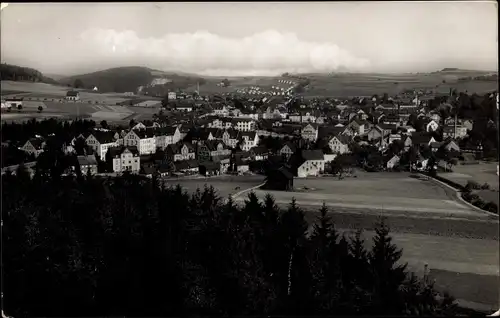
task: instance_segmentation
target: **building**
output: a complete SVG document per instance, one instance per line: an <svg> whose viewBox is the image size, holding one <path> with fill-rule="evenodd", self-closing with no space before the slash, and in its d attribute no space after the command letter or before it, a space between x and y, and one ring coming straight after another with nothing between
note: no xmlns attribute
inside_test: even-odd
<svg viewBox="0 0 500 318"><path fill-rule="evenodd" d="M123 139L124 146L136 146L138 150L140 155L151 154L156 153L156 137L152 129L143 129L139 130L131 130L127 133Z"/></svg>
<svg viewBox="0 0 500 318"><path fill-rule="evenodd" d="M427 132L431 132L435 131L439 128L439 124L433 119L431 119L426 125L426 130Z"/></svg>
<svg viewBox="0 0 500 318"><path fill-rule="evenodd" d="M337 154L341 154L348 153L349 151L349 145L350 139L348 136L344 135L336 135L338 136L333 136L328 142L329 147L332 151L333 153Z"/></svg>
<svg viewBox="0 0 500 318"><path fill-rule="evenodd" d="M33 156L37 157L44 151L45 143L44 139L40 138L30 138L21 148L21 150L30 155L35 155Z"/></svg>
<svg viewBox="0 0 500 318"><path fill-rule="evenodd" d="M15 109L19 107L20 106L22 107L23 102L23 98L22 97L20 98L15 97L13 98L6 98L4 104L3 102L4 107L1 108L13 108Z"/></svg>
<svg viewBox="0 0 500 318"><path fill-rule="evenodd" d="M168 100L175 100L177 99L177 95L176 92L168 92Z"/></svg>
<svg viewBox="0 0 500 318"><path fill-rule="evenodd" d="M257 130L256 129L256 123L254 120L246 118L236 118L232 119L232 127L237 130L239 131L243 131L248 132Z"/></svg>
<svg viewBox="0 0 500 318"><path fill-rule="evenodd" d="M323 152L320 150L302 150L300 156L301 162L298 166L297 171L297 177L317 176L324 171L325 164Z"/></svg>
<svg viewBox="0 0 500 318"><path fill-rule="evenodd" d="M241 133L241 137L243 138L243 142L240 148L244 151L248 151L252 148L258 145L259 141L259 137L255 131L249 132L245 131Z"/></svg>
<svg viewBox="0 0 500 318"><path fill-rule="evenodd" d="M114 147L109 149L110 155L112 159L112 166L114 172L124 172L126 171L136 173L140 172L140 155L138 149L134 145L129 147Z"/></svg>
<svg viewBox="0 0 500 318"><path fill-rule="evenodd" d="M79 92L75 91L68 91L66 94L66 95L65 99L71 101L76 101L80 100L80 96Z"/></svg>
<svg viewBox="0 0 500 318"><path fill-rule="evenodd" d="M317 140L318 136L318 127L316 124L310 123L308 124L306 124L301 130L301 137L306 140L308 140L312 142L314 142Z"/></svg>
<svg viewBox="0 0 500 318"><path fill-rule="evenodd" d="M93 174L97 174L98 170L97 169L97 163L96 159L94 155L89 155L85 156L77 156L77 159L80 170L82 174L89 174L87 173Z"/></svg>
<svg viewBox="0 0 500 318"><path fill-rule="evenodd" d="M203 142L199 142L197 145L197 156L198 160L203 161L209 161L216 157L222 157L227 156L231 154L231 150L226 147L223 142L215 140L208 140Z"/></svg>
<svg viewBox="0 0 500 318"><path fill-rule="evenodd" d="M444 126L443 129L443 139L450 138L462 138L466 136L467 136L467 127L460 125L455 126Z"/></svg>
<svg viewBox="0 0 500 318"><path fill-rule="evenodd" d="M396 155L394 155L387 160L386 164L386 168L388 169L392 169L398 165L399 165L400 157Z"/></svg>
<svg viewBox="0 0 500 318"><path fill-rule="evenodd" d="M86 138L86 142L88 146L92 148L96 153L100 160L105 161L106 152L107 152L109 148L119 146L118 142L115 138L115 133L108 131L103 131L95 130Z"/></svg>
<svg viewBox="0 0 500 318"><path fill-rule="evenodd" d="M297 150L295 145L291 142L287 141L279 151L280 155L286 158L290 158L296 151Z"/></svg>
<svg viewBox="0 0 500 318"><path fill-rule="evenodd" d="M270 171L267 176L265 185L263 187L268 190L272 190L289 191L293 190L293 180L294 178L292 173L285 167L278 168L280 169Z"/></svg>
<svg viewBox="0 0 500 318"><path fill-rule="evenodd" d="M166 155L166 160L175 162L178 161L190 160L195 159L196 154L193 145L192 145L188 143L182 143L180 144L171 144L167 146L165 155Z"/></svg>
<svg viewBox="0 0 500 318"><path fill-rule="evenodd" d="M163 150L166 149L167 146L171 144L175 144L181 140L181 133L178 127L166 127L164 128L160 128L155 130L154 135L155 133L156 143L156 148Z"/></svg>

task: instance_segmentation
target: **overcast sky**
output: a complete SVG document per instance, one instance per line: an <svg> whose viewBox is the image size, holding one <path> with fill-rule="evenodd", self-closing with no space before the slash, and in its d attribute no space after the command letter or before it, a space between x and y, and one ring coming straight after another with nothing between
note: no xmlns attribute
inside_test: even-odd
<svg viewBox="0 0 500 318"><path fill-rule="evenodd" d="M447 67L455 67L467 69L494 70L498 69L497 4L493 2L281 2L230 3L226 2L196 3L75 3L11 4L1 11L1 61L34 67L43 72L66 75L112 67L140 65L158 69L189 72L211 75L268 75L286 72L368 71L383 72L409 72L432 71Z"/></svg>

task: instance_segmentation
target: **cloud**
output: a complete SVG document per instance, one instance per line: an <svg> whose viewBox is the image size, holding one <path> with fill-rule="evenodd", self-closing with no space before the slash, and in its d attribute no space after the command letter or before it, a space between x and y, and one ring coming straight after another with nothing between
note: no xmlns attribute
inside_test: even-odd
<svg viewBox="0 0 500 318"><path fill-rule="evenodd" d="M80 49L91 48L94 54L105 60L138 65L144 65L165 70L176 70L211 75L265 75L273 75L285 72L331 72L339 69L353 71L363 70L370 66L370 60L356 56L332 43L307 42L300 39L293 33L283 33L272 30L266 31L242 38L234 38L224 37L205 31L199 31L192 33L172 33L159 37L140 38L134 31L124 31L120 32L110 29L88 29L80 35Z"/></svg>

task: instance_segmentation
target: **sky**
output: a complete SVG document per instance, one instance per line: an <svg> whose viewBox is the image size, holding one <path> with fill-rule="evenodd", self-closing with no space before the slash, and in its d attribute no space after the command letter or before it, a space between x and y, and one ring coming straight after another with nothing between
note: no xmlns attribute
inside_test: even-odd
<svg viewBox="0 0 500 318"><path fill-rule="evenodd" d="M145 66L165 71L179 71L204 75L264 75L274 75L286 72L299 73L322 72L379 72L386 73L435 71L447 67L481 70L498 70L498 22L496 1L486 2L411 2L206 2L126 3L12 3L1 10L1 61L31 67L50 74L71 75L120 66Z"/></svg>

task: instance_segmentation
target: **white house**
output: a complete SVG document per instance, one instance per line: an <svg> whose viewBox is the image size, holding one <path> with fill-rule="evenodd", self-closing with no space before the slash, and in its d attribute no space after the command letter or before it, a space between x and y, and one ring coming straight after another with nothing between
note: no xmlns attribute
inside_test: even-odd
<svg viewBox="0 0 500 318"><path fill-rule="evenodd" d="M241 135L243 139L243 144L242 142L241 149L244 151L248 151L252 148L257 146L259 141L259 138L256 132L254 131L252 132L242 132Z"/></svg>
<svg viewBox="0 0 500 318"><path fill-rule="evenodd" d="M105 131L100 131L96 130L91 133L86 139L87 145L93 149L96 153L99 158L103 161L105 161L105 157L107 152L109 148L119 146L118 142L115 138L115 134L113 132Z"/></svg>
<svg viewBox="0 0 500 318"><path fill-rule="evenodd" d="M333 153L339 154L348 153L349 151L349 146L348 146L350 138L347 136L343 135L339 135L337 136L333 136L328 142L328 144Z"/></svg>
<svg viewBox="0 0 500 318"><path fill-rule="evenodd" d="M314 142L317 140L318 136L318 127L316 124L310 123L306 125L301 129L301 136L303 139L308 140Z"/></svg>
<svg viewBox="0 0 500 318"><path fill-rule="evenodd" d="M161 128L156 130L154 134L155 134L156 142L156 147L161 149L164 150L168 145L178 143L181 139L181 133L178 127L164 127L166 128Z"/></svg>
<svg viewBox="0 0 500 318"><path fill-rule="evenodd" d="M109 149L112 160L113 170L115 172L124 172L126 171L138 173L140 169L140 156L136 146L131 146L129 147L114 147Z"/></svg>
<svg viewBox="0 0 500 318"><path fill-rule="evenodd" d="M297 177L317 176L324 171L325 164L324 155L321 150L302 150L301 154L302 162L298 167L297 172Z"/></svg>
<svg viewBox="0 0 500 318"><path fill-rule="evenodd" d="M426 125L426 131L428 132L435 131L439 128L439 124L434 120L430 120Z"/></svg>
<svg viewBox="0 0 500 318"><path fill-rule="evenodd" d="M44 151L43 149L45 145L45 141L41 138L31 138L19 149L30 155L35 155L33 156L37 157Z"/></svg>
<svg viewBox="0 0 500 318"><path fill-rule="evenodd" d="M68 91L65 98L67 100L73 101L77 101L80 100L80 95L78 91Z"/></svg>
<svg viewBox="0 0 500 318"><path fill-rule="evenodd" d="M21 106L22 107L23 102L23 98L6 98L2 108L10 108L15 109L19 107L17 106Z"/></svg>
<svg viewBox="0 0 500 318"><path fill-rule="evenodd" d="M150 129L144 129L140 130L131 130L127 133L123 139L123 143L125 147L132 146L136 146L138 150L140 155L147 154L151 154L156 152L156 138L154 132Z"/></svg>
<svg viewBox="0 0 500 318"><path fill-rule="evenodd" d="M232 121L232 127L237 130L242 131L255 131L256 127L256 123L254 120L245 118L234 118Z"/></svg>
<svg viewBox="0 0 500 318"><path fill-rule="evenodd" d="M400 158L399 156L395 155L387 161L386 165L387 169L392 169L399 164Z"/></svg>
<svg viewBox="0 0 500 318"><path fill-rule="evenodd" d="M168 100L176 100L177 98L176 92L168 92L167 97L168 95Z"/></svg>

